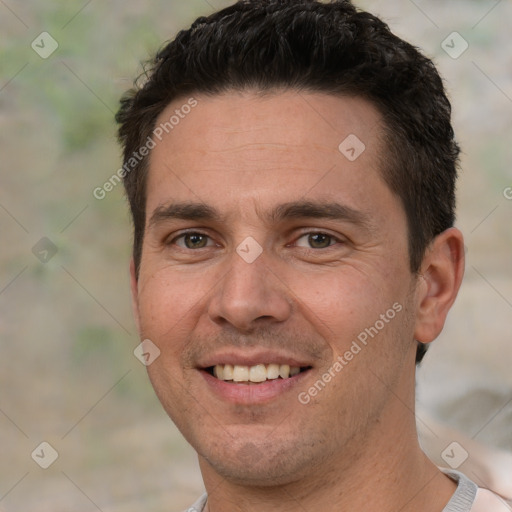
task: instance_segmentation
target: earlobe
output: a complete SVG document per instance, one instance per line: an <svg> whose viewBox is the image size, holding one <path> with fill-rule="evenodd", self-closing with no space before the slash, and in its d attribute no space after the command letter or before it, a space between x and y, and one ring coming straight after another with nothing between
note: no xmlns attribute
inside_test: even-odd
<svg viewBox="0 0 512 512"><path fill-rule="evenodd" d="M129 266L130 276L131 295L132 301L132 310L138 333L140 334L141 331L140 326L140 322L138 302L138 281L136 273L135 263L132 257L130 264L130 268Z"/></svg>
<svg viewBox="0 0 512 512"><path fill-rule="evenodd" d="M424 257L420 273L420 281L417 288L417 308L415 332L415 339L423 343L429 343L438 337L443 328L448 312L456 298L463 278L465 261L463 237L461 232L455 228L450 228L440 234L433 240Z"/></svg>

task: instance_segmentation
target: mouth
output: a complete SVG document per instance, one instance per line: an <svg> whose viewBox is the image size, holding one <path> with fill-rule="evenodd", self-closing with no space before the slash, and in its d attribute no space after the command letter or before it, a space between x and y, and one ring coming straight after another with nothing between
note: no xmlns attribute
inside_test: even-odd
<svg viewBox="0 0 512 512"><path fill-rule="evenodd" d="M220 381L249 385L252 384L261 384L268 381L284 380L288 380L311 369L311 366L292 366L288 364L268 363L261 363L250 366L242 365L220 364L204 368L205 372Z"/></svg>

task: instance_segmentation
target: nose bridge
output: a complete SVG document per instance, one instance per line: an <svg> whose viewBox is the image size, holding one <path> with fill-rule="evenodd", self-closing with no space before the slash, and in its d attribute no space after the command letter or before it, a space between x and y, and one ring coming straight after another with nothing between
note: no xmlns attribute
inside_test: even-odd
<svg viewBox="0 0 512 512"><path fill-rule="evenodd" d="M291 311L291 303L286 292L286 288L271 270L272 260L253 239L245 239L231 255L228 262L229 268L216 288L209 306L209 314L211 319L218 323L228 322L240 330L250 330L254 325L256 321L264 318L268 321L282 322L288 317Z"/></svg>

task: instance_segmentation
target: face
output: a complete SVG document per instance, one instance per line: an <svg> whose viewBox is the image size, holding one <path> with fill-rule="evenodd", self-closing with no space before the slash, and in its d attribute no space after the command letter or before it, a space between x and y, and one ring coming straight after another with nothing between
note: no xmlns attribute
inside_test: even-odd
<svg viewBox="0 0 512 512"><path fill-rule="evenodd" d="M381 117L373 106L362 99L286 91L264 96L249 92L224 94L213 97L197 96L198 104L152 149L147 186L147 218L139 278L133 278L134 306L142 339L149 339L160 349L160 355L148 368L150 379L166 411L199 454L202 467L237 482L263 485L290 482L314 467L350 458L374 430L385 426L397 394L404 392L403 367L410 378L414 368L415 278L409 271L406 218L400 202L381 178L379 157L383 154ZM170 104L156 124L166 121L185 100Z"/></svg>

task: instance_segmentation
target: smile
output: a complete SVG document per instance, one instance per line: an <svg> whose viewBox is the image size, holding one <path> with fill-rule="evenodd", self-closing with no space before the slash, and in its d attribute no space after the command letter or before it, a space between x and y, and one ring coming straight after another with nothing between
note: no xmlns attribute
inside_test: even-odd
<svg viewBox="0 0 512 512"><path fill-rule="evenodd" d="M282 379L288 379L295 376L304 371L308 370L311 367L305 367L291 366L287 364L279 364L275 363L265 364L261 363L256 365L248 366L242 365L220 364L207 368L206 371L211 375L222 381L230 381L238 383L261 383L269 380Z"/></svg>

